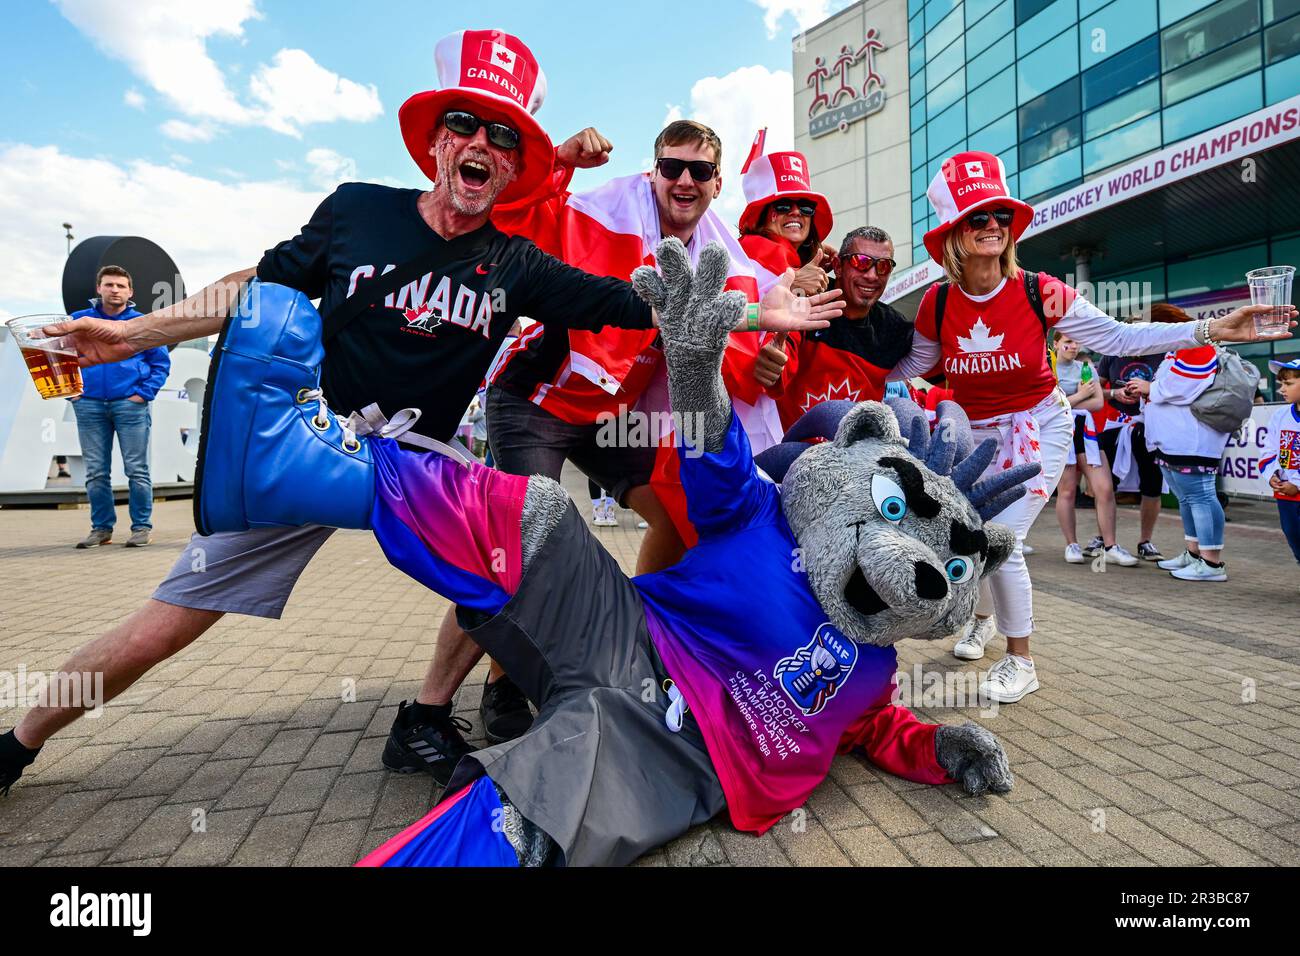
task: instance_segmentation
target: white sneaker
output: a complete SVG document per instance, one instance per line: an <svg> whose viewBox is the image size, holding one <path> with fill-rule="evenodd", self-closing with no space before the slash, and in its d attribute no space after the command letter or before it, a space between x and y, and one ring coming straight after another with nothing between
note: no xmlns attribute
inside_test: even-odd
<svg viewBox="0 0 1300 956"><path fill-rule="evenodd" d="M1100 536L1094 536L1086 546L1082 549L1082 553L1087 557L1095 557L1102 552L1104 545L1104 539Z"/></svg>
<svg viewBox="0 0 1300 956"><path fill-rule="evenodd" d="M1035 550L1033 547L1026 543L1022 544L1021 551L1023 555L1033 554Z"/></svg>
<svg viewBox="0 0 1300 956"><path fill-rule="evenodd" d="M1199 559L1188 551L1184 550L1181 554L1174 558L1159 561L1156 566L1162 570L1171 571L1175 571L1186 567Z"/></svg>
<svg viewBox="0 0 1300 956"><path fill-rule="evenodd" d="M1105 549L1105 563L1110 564L1115 564L1126 567L1131 567L1135 566L1139 563L1138 558L1125 549L1117 544Z"/></svg>
<svg viewBox="0 0 1300 956"><path fill-rule="evenodd" d="M648 530L648 523L643 520L638 520L635 527L639 530Z"/></svg>
<svg viewBox="0 0 1300 956"><path fill-rule="evenodd" d="M1226 563L1218 568L1211 567L1202 559L1198 559L1182 568L1170 572L1172 577L1187 581L1223 582L1227 580Z"/></svg>
<svg viewBox="0 0 1300 956"><path fill-rule="evenodd" d="M1024 666L1009 654L997 662L990 670L987 677L979 686L979 694L981 698L1001 703L1015 703L1028 694L1040 689L1036 673L1036 668Z"/></svg>
<svg viewBox="0 0 1300 956"><path fill-rule="evenodd" d="M984 657L986 644L996 635L996 621L992 616L984 618L977 617L967 624L963 631L963 635L954 646L953 651L954 656L963 660L978 660Z"/></svg>
<svg viewBox="0 0 1300 956"><path fill-rule="evenodd" d="M1085 559L1083 551L1078 543L1073 543L1066 546L1064 553L1064 559L1066 563L1076 564L1083 563Z"/></svg>

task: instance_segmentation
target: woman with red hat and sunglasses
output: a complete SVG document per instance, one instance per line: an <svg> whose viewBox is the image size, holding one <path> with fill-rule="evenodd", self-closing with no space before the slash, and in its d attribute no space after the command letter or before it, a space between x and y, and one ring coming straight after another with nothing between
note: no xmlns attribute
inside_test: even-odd
<svg viewBox="0 0 1300 956"><path fill-rule="evenodd" d="M1282 338L1256 334L1253 318L1265 306L1248 306L1219 318L1172 324L1121 324L1105 314L1061 280L1043 273L1026 273L1017 265L1016 242L1033 220L1033 208L1008 194L1002 161L987 152L963 152L946 160L927 193L941 223L924 236L925 249L944 269L949 281L927 289L918 311L912 352L895 370L895 375L922 374L941 358L947 381L971 420L976 439L996 438L1000 450L989 470L1002 470L1028 461L1042 464L1041 476L1027 485L1030 493L993 519L1014 529L1019 545L1004 566L982 585L983 595L975 620L953 650L960 659L979 660L994 631L992 611L1007 640L1007 655L995 664L980 687L980 694L1002 703L1016 702L1040 686L1029 648L1033 625L1031 581L1021 551L1024 537L1055 488L1072 447L1073 423L1069 403L1061 392L1047 360L1046 337L1053 328L1101 354L1146 354L1200 345Z"/></svg>

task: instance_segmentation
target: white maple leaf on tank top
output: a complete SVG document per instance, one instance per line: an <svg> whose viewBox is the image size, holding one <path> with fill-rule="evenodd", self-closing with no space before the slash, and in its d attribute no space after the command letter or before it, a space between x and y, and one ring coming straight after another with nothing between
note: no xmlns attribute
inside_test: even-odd
<svg viewBox="0 0 1300 956"><path fill-rule="evenodd" d="M971 329L970 337L961 336L957 337L959 348L966 353L982 353L1000 351L1005 334L990 335L990 330L980 316Z"/></svg>
<svg viewBox="0 0 1300 956"><path fill-rule="evenodd" d="M849 400L855 402L859 400L860 390L852 388L847 377L838 385L829 384L823 393L817 394L810 391L806 393L805 399L802 405L802 411L807 412L817 405L828 401L839 400Z"/></svg>

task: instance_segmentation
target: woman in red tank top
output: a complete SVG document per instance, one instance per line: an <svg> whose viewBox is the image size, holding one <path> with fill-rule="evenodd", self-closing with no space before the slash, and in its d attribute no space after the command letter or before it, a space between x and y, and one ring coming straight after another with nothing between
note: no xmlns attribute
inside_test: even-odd
<svg viewBox="0 0 1300 956"><path fill-rule="evenodd" d="M1014 529L1019 545L1002 569L984 581L978 613L953 649L957 658L979 660L997 625L1007 637L1007 655L992 667L979 690L993 700L1009 704L1038 689L1039 679L1029 651L1033 626L1031 581L1021 552L1022 541L1056 486L1072 445L1073 425L1068 402L1058 388L1046 355L1046 336L1053 327L1101 354L1144 354L1211 343L1260 341L1252 316L1266 307L1246 307L1221 318L1173 324L1119 324L1062 281L1042 273L1026 275L1017 264L1016 242L1033 221L1033 208L1009 195L1003 165L995 155L971 151L948 158L927 191L941 224L924 235L926 250L944 269L949 281L928 289L918 311L912 352L895 370L895 375L920 375L941 359L948 386L971 419L977 440L993 437L999 444L990 472L1028 461L1041 462L1041 476L1027 485L1028 494L993 519Z"/></svg>

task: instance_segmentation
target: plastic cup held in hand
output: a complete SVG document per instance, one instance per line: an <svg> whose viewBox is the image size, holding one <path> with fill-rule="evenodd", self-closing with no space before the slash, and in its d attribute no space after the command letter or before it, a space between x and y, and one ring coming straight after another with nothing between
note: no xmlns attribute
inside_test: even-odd
<svg viewBox="0 0 1300 956"><path fill-rule="evenodd" d="M43 327L70 320L67 315L24 315L5 322L20 350L28 370L42 399L75 398L82 394L83 386L77 353L66 337L46 337L42 331Z"/></svg>
<svg viewBox="0 0 1300 956"><path fill-rule="evenodd" d="M1265 335L1285 333L1289 327L1288 306L1292 301L1292 289L1295 267L1288 265L1266 267L1250 271L1246 275L1253 304L1273 306L1271 311L1258 313L1254 318L1256 332Z"/></svg>

